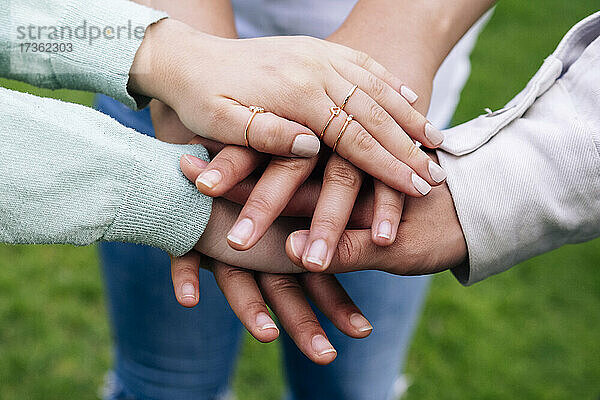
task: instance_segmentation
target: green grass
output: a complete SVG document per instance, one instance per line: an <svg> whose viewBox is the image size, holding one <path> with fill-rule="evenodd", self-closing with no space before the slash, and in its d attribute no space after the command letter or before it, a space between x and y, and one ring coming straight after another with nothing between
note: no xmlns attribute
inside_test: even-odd
<svg viewBox="0 0 600 400"><path fill-rule="evenodd" d="M407 371L413 381L407 399L597 399L600 392L600 285L600 241L567 247L527 262L504 274L468 288L462 288L448 272L434 278L428 301L409 356ZM97 257L95 248L76 248L68 246L0 246L0 400L43 399L94 399L103 374L110 365L110 340ZM499 108L522 87L572 24L598 9L598 0L551 0L541 1L503 0L482 36L473 55L473 71L454 120L461 122L478 115L484 107ZM234 384L240 400L276 400L284 391L278 344L262 345L249 338L242 352ZM14 82L0 81L0 85L89 105L92 98L88 93L43 91Z"/></svg>

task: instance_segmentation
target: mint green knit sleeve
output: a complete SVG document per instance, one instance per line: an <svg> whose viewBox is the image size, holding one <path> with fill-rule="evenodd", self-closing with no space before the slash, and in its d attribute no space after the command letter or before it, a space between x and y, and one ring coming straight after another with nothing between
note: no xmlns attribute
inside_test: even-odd
<svg viewBox="0 0 600 400"><path fill-rule="evenodd" d="M39 87L74 89L106 94L135 109L145 107L150 99L143 97L133 97L127 90L130 69L143 37L146 27L166 17L165 13L125 0L0 0L0 75L6 78L24 81ZM39 51L41 43L44 51Z"/></svg>
<svg viewBox="0 0 600 400"><path fill-rule="evenodd" d="M191 154L208 161L206 150L200 146L168 144L138 133L121 125L109 117L83 106L16 92L0 88L0 241L9 243L44 244L54 243L84 245L99 241L119 241L145 244L160 248L174 255L181 255L192 249L203 233L211 212L211 199L199 193L179 170L179 159L182 154Z"/></svg>

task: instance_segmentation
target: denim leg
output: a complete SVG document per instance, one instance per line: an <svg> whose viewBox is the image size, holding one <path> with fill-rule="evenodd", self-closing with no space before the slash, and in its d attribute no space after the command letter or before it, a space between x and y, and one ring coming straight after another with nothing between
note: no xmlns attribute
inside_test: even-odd
<svg viewBox="0 0 600 400"><path fill-rule="evenodd" d="M338 358L329 366L317 366L300 353L287 335L283 334L284 358L289 388L289 398L295 400L391 400L394 395L394 384L401 373L413 331L416 327L429 282L429 277L400 277L376 271L366 271L337 275L341 283L374 327L373 333L366 339L352 339L339 332L328 319L318 312L318 317L332 343L338 351Z"/></svg>
<svg viewBox="0 0 600 400"><path fill-rule="evenodd" d="M112 400L139 400L144 399L163 400L208 400L219 399L228 389L241 338L242 328L218 287L212 274L200 269L200 303L194 309L186 309L176 302L171 282L169 257L164 252L150 247L119 243L104 243L99 245L114 336L115 370L108 376L112 394L105 396ZM106 96L97 96L96 108L125 125L147 135L155 136L148 109L137 112Z"/></svg>
<svg viewBox="0 0 600 400"><path fill-rule="evenodd" d="M107 243L100 246L115 344L115 376L126 392L134 399L196 400L215 399L227 392L240 342L241 326L217 286L211 273L204 270L200 271L200 304L191 310L177 304L171 283L169 258L164 252L149 247L117 243Z"/></svg>

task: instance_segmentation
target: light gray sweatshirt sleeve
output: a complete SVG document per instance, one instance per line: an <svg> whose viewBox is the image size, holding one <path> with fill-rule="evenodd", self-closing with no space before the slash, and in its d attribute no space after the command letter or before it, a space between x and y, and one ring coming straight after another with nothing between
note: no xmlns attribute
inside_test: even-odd
<svg viewBox="0 0 600 400"><path fill-rule="evenodd" d="M140 96L133 97L127 90L130 69L147 27L153 23L167 17L165 13L125 0L0 0L0 76L26 82L39 87L54 89L74 89L106 94L135 109L145 107L150 99Z"/></svg>
<svg viewBox="0 0 600 400"><path fill-rule="evenodd" d="M167 144L138 133L121 125L109 117L83 106L33 96L0 88L0 241L10 243L56 243L85 245L98 241L119 241L145 244L160 248L174 255L183 255L197 243L208 221L211 210L211 199L199 193L193 184L188 181L179 169L179 156L188 153L207 160L208 156L204 147Z"/></svg>

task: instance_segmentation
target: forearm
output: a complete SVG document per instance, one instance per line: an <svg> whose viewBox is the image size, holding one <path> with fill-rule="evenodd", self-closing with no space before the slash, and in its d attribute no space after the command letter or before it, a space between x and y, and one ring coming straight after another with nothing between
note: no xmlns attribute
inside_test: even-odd
<svg viewBox="0 0 600 400"><path fill-rule="evenodd" d="M329 39L365 52L382 64L391 72L402 79L422 97L415 106L422 112L427 111L433 78L439 67L452 48L476 21L494 4L494 0L458 0L449 2L444 0L360 0L344 23Z"/></svg>
<svg viewBox="0 0 600 400"><path fill-rule="evenodd" d="M568 243L577 243L600 236L600 157L600 119L598 112L600 105L600 13L596 13L572 29L523 90L500 111L482 116L446 131L446 140L438 153L441 164L448 172L448 182L469 250L469 264L454 271L463 283L470 284L507 269L523 261Z"/></svg>
<svg viewBox="0 0 600 400"><path fill-rule="evenodd" d="M108 117L86 107L11 91L0 88L0 107L2 114L0 121L0 241L10 243L64 243L84 245L100 240L134 242L161 248L176 255L189 251L201 236L210 214L211 200L197 191L178 170L179 159L182 154L192 152L204 159L208 156L201 146L180 146L163 143L124 127Z"/></svg>
<svg viewBox="0 0 600 400"><path fill-rule="evenodd" d="M179 0L175 1L171 0L133 0L136 2L158 10L166 11L173 18L185 23L193 28L203 32L218 36L230 38L237 38L233 10L230 0Z"/></svg>

